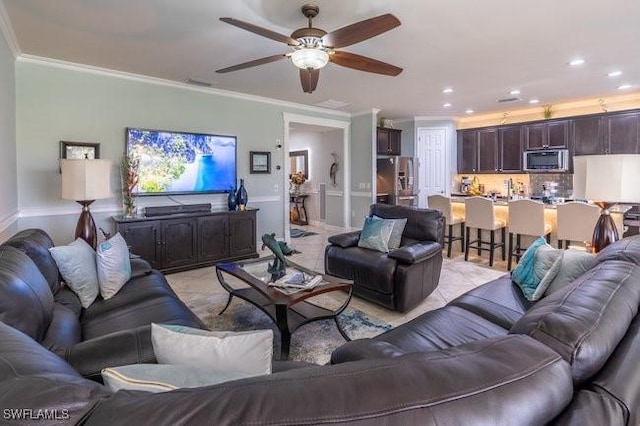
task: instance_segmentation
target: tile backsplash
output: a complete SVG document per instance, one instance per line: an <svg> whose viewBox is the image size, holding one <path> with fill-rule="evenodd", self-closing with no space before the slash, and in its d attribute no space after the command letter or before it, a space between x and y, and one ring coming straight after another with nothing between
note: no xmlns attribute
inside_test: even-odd
<svg viewBox="0 0 640 426"><path fill-rule="evenodd" d="M558 183L557 190L557 196L566 198L571 196L573 180L573 175L568 173L543 173L517 174L480 174L476 175L485 188L485 192L496 191L502 195L506 195L506 189L504 185L504 181L510 178L515 182L519 182L525 185L527 195L532 196L538 196L542 195L543 190L542 186L544 182L552 181ZM462 175L456 175L453 183L452 192L459 192ZM468 177L473 178L474 175L469 174Z"/></svg>

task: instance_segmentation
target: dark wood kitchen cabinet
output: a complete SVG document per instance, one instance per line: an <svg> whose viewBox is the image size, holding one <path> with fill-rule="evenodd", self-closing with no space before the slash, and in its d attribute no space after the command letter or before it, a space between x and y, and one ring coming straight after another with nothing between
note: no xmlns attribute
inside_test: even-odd
<svg viewBox="0 0 640 426"><path fill-rule="evenodd" d="M254 257L258 257L256 250L256 217L257 209L252 209L242 212L236 211L228 212L224 211L160 216L149 218L125 218L121 216L114 217L116 232L120 233L130 247L130 251L146 260L155 268L167 273L208 266L220 261L228 261Z"/></svg>
<svg viewBox="0 0 640 426"><path fill-rule="evenodd" d="M499 128L499 153L500 157L499 162L499 169L501 172L512 173L518 173L522 172L522 162L523 158L522 141L522 130L521 126L508 126Z"/></svg>
<svg viewBox="0 0 640 426"><path fill-rule="evenodd" d="M457 133L458 142L457 153L458 173L473 173L477 172L478 144L478 130L462 130Z"/></svg>
<svg viewBox="0 0 640 426"><path fill-rule="evenodd" d="M526 149L530 150L539 149L546 149L569 148L569 120L560 120L554 121L526 124L522 126L523 130Z"/></svg>
<svg viewBox="0 0 640 426"><path fill-rule="evenodd" d="M596 155L605 153L606 149L604 145L604 141L602 129L602 116L590 116L588 117L572 119L572 139L574 150L574 155Z"/></svg>
<svg viewBox="0 0 640 426"><path fill-rule="evenodd" d="M604 137L604 144L608 154L640 154L639 145L640 117L640 112L633 112L631 113L615 113L603 117Z"/></svg>
<svg viewBox="0 0 640 426"><path fill-rule="evenodd" d="M498 131L494 128L479 130L478 133L478 165L477 169L479 173L494 173L499 171L498 160Z"/></svg>
<svg viewBox="0 0 640 426"><path fill-rule="evenodd" d="M401 155L401 130L397 129L394 129L378 127L377 130L377 154L382 155Z"/></svg>

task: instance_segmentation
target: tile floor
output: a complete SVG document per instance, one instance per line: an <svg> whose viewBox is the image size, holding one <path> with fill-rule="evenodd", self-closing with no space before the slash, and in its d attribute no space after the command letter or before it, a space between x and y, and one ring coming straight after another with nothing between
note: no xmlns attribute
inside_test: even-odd
<svg viewBox="0 0 640 426"><path fill-rule="evenodd" d="M430 296L411 311L404 313L395 312L355 297L351 301L350 306L388 323L392 325L397 325L406 322L427 311L439 308L463 293L481 284L506 274L506 262L496 261L493 268L488 268L488 253L480 257L470 254L469 262L465 262L458 243L454 245L454 251L450 260L445 257L439 285ZM178 295L198 314L198 303L209 298L213 294L226 293L218 283L213 266L185 272L167 275L167 279ZM292 239L289 245L302 253L291 256L293 261L314 270L324 271L324 250L329 236L338 232L317 226L294 227L318 233L314 235ZM331 300L331 292L321 303L332 305L341 303L340 299ZM268 250L263 252L258 248L260 256L269 254ZM233 303L246 303L241 300Z"/></svg>

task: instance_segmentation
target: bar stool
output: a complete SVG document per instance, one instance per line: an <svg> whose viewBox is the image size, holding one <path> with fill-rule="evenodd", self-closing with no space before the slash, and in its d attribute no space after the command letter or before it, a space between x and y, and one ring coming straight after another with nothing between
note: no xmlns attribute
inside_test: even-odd
<svg viewBox="0 0 640 426"><path fill-rule="evenodd" d="M600 209L597 205L592 205L580 202L570 202L557 205L557 230L558 248L563 248L563 240L565 244L566 249L571 241L591 242L595 226L600 216Z"/></svg>
<svg viewBox="0 0 640 426"><path fill-rule="evenodd" d="M552 228L551 224L545 222L545 210L544 205L541 201L527 200L515 200L509 202L508 206L509 216L509 252L507 269L511 271L512 260L515 255L517 261L519 261L525 249L521 245L521 236L524 235L537 237L544 236L549 243ZM513 239L514 233L516 236L516 244L514 248Z"/></svg>
<svg viewBox="0 0 640 426"><path fill-rule="evenodd" d="M429 208L440 210L443 214L448 225L448 235L445 235L445 240L448 244L447 255L450 259L452 248L452 243L456 241L461 241L461 252L464 252L465 244L465 220L464 216L457 215L453 213L451 198L438 194L428 196L428 204ZM454 236L453 230L453 226L460 224L460 237Z"/></svg>
<svg viewBox="0 0 640 426"><path fill-rule="evenodd" d="M505 261L505 231L506 223L502 220L496 218L493 200L482 197L470 197L465 200L466 241L465 254L465 261L468 261L469 249L473 248L477 250L479 256L482 250L489 251L489 265L493 267L494 252L496 248L501 248L502 260ZM490 239L488 242L482 240L482 230L490 230ZM471 240L470 228L477 228L477 239L472 241ZM501 230L501 242L496 244L495 237L495 230ZM483 244L488 244L489 248L483 247Z"/></svg>

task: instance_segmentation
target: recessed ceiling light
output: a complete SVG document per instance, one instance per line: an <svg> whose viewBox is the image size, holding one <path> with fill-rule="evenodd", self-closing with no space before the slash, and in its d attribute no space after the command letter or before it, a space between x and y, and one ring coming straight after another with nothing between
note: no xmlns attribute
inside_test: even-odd
<svg viewBox="0 0 640 426"><path fill-rule="evenodd" d="M617 70L608 73L607 76L611 78L617 77L621 75L622 75L622 71Z"/></svg>
<svg viewBox="0 0 640 426"><path fill-rule="evenodd" d="M444 103L443 106L445 108L451 107L453 105L450 103Z"/></svg>
<svg viewBox="0 0 640 426"><path fill-rule="evenodd" d="M472 109L468 109L464 112L467 114L471 114L474 113L474 110Z"/></svg>
<svg viewBox="0 0 640 426"><path fill-rule="evenodd" d="M443 89L442 93L452 93L453 91L453 89L451 88L446 88L444 89Z"/></svg>
<svg viewBox="0 0 640 426"><path fill-rule="evenodd" d="M617 90L624 90L632 88L632 85L630 84L625 84L618 86Z"/></svg>
<svg viewBox="0 0 640 426"><path fill-rule="evenodd" d="M514 89L510 91L510 94L513 95L519 95L521 93L520 90L516 89Z"/></svg>
<svg viewBox="0 0 640 426"><path fill-rule="evenodd" d="M528 103L532 104L536 104L540 102L539 99L532 99L528 101L530 102Z"/></svg>
<svg viewBox="0 0 640 426"><path fill-rule="evenodd" d="M580 66L584 64L585 64L585 60L581 58L577 58L572 60L568 63L570 66Z"/></svg>

